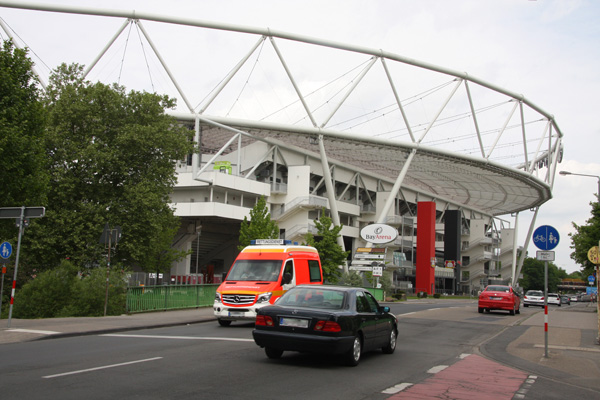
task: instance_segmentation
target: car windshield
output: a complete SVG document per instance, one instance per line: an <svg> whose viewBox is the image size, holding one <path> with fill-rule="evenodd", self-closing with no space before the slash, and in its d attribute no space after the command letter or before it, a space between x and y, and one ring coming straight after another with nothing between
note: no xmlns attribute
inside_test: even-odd
<svg viewBox="0 0 600 400"><path fill-rule="evenodd" d="M232 267L227 277L226 281L264 281L273 282L278 281L282 265L282 260L237 260Z"/></svg>
<svg viewBox="0 0 600 400"><path fill-rule="evenodd" d="M535 291L531 290L526 293L527 296L543 296L543 292L539 291Z"/></svg>
<svg viewBox="0 0 600 400"><path fill-rule="evenodd" d="M506 286L488 286L486 289L486 291L502 292L506 292L508 293L510 292L510 288Z"/></svg>
<svg viewBox="0 0 600 400"><path fill-rule="evenodd" d="M277 301L277 305L296 307L302 307L328 309L341 309L345 303L345 293L342 291L327 289L323 289L322 287L308 288L301 288L297 287L287 292Z"/></svg>

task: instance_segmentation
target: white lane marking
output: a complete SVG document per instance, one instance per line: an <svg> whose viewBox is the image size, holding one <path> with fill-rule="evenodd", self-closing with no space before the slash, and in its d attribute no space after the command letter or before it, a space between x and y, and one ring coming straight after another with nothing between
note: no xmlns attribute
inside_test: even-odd
<svg viewBox="0 0 600 400"><path fill-rule="evenodd" d="M140 363L158 360L164 357L155 357L152 358L115 364L92 368L74 371L58 374L43 376L42 378L46 379L59 377L77 374L88 372L105 369L118 367L123 366Z"/></svg>
<svg viewBox="0 0 600 400"><path fill-rule="evenodd" d="M458 356L460 357L457 358L462 359L464 359L472 354L468 353L464 353Z"/></svg>
<svg viewBox="0 0 600 400"><path fill-rule="evenodd" d="M43 334L48 335L59 334L60 332L51 331L37 330L24 329L20 329L14 328L16 329L8 329L9 332L19 332L24 333Z"/></svg>
<svg viewBox="0 0 600 400"><path fill-rule="evenodd" d="M397 385L396 385L385 390L380 393L389 394L395 394L413 385L412 383L402 383Z"/></svg>
<svg viewBox="0 0 600 400"><path fill-rule="evenodd" d="M440 372L448 367L447 365L441 365L433 367L427 371L427 373L434 374Z"/></svg>
<svg viewBox="0 0 600 400"><path fill-rule="evenodd" d="M104 334L98 336L117 337L142 338L163 339L189 340L208 340L229 341L250 342L254 342L254 339L234 338L206 337L199 337L177 336L171 336L149 335L143 335L121 334Z"/></svg>
<svg viewBox="0 0 600 400"><path fill-rule="evenodd" d="M395 316L399 317L405 316L417 313L415 312L408 312L410 313L398 314Z"/></svg>

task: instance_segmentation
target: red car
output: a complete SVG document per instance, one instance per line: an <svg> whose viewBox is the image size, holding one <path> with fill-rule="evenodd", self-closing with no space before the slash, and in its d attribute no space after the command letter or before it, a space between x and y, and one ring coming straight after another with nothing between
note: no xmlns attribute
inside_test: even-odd
<svg viewBox="0 0 600 400"><path fill-rule="evenodd" d="M485 309L488 313L492 310L505 310L509 311L510 315L520 314L520 310L521 300L518 294L510 286L496 285L490 285L484 289L479 296L478 305L478 312L482 314Z"/></svg>

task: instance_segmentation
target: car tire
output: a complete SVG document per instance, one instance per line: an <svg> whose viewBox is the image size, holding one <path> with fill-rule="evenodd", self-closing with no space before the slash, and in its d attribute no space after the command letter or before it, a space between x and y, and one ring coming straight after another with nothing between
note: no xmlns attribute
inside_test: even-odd
<svg viewBox="0 0 600 400"><path fill-rule="evenodd" d="M528 307L528 304L524 304L524 307Z"/></svg>
<svg viewBox="0 0 600 400"><path fill-rule="evenodd" d="M277 359L281 358L282 354L283 354L283 350L276 349L269 347L265 347L265 352L268 358L271 359Z"/></svg>
<svg viewBox="0 0 600 400"><path fill-rule="evenodd" d="M516 314L520 314L520 303L519 306L516 310L516 312L515 310Z"/></svg>
<svg viewBox="0 0 600 400"><path fill-rule="evenodd" d="M513 304L513 309L511 310L509 310L509 314L512 316L516 315L515 314L515 307Z"/></svg>
<svg viewBox="0 0 600 400"><path fill-rule="evenodd" d="M396 347L397 339L397 334L395 329L392 329L390 334L389 337L389 341L387 345L382 348L382 352L385 354L390 354L394 353Z"/></svg>
<svg viewBox="0 0 600 400"><path fill-rule="evenodd" d="M478 312L481 313L483 313L484 309L482 308L478 308Z"/></svg>
<svg viewBox="0 0 600 400"><path fill-rule="evenodd" d="M226 327L230 326L232 321L228 320L218 319L218 322L220 326Z"/></svg>
<svg viewBox="0 0 600 400"><path fill-rule="evenodd" d="M346 354L345 357L346 364L349 366L355 366L359 364L361 356L362 350L362 344L360 336L356 335L354 338L352 346Z"/></svg>

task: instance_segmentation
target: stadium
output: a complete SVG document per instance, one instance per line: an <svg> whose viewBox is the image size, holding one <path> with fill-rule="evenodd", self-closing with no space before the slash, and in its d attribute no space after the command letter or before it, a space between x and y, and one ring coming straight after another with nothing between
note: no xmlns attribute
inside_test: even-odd
<svg viewBox="0 0 600 400"><path fill-rule="evenodd" d="M528 243L518 243L517 229L525 229L530 240L535 217L528 227L519 227L519 213L537 209L551 198L556 169L563 155L562 134L553 116L524 96L471 75L382 50L341 43L275 30L134 12L0 1L0 6L88 19L103 26L93 46L94 58L86 64L86 79L120 83L130 89L164 93L179 100L177 110L169 112L193 132L198 151L177 163L178 182L170 200L182 224L173 246L190 252L189 256L171 268L171 276L161 279L173 283L218 283L236 257L240 224L261 197L266 199L272 218L278 222L281 237L302 243L307 233L317 234L314 223L325 212L342 229L338 244L352 253L344 270L356 269L356 249L372 246L361 238L360 230L373 223L389 225L398 231L397 239L377 247L385 247L385 268L393 288L410 291L427 290L416 282L417 261L433 268L436 293L475 293L491 282L516 285ZM419 224L434 244L433 254L418 256L417 235ZM22 41L1 19L0 28L19 45ZM418 210L433 205L432 218L422 216ZM127 64L119 60L127 53ZM170 43L186 43L179 47Z"/></svg>

